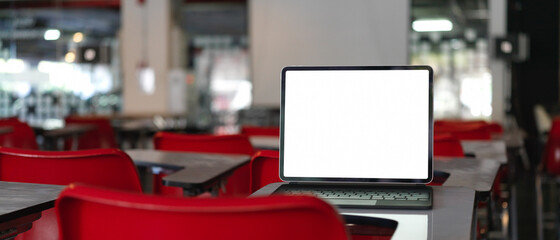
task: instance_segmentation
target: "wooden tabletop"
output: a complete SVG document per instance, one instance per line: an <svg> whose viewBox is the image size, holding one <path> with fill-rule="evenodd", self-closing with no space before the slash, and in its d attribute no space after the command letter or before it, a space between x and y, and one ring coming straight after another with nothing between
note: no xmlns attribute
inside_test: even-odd
<svg viewBox="0 0 560 240"><path fill-rule="evenodd" d="M508 162L507 155L507 151L506 142L502 140L489 140L491 141L483 140L465 140L460 142L466 155L467 154L473 154L476 158L480 158L491 159L497 161L501 164L505 164Z"/></svg>
<svg viewBox="0 0 560 240"><path fill-rule="evenodd" d="M43 136L48 137L56 138L59 137L66 137L75 135L79 135L97 128L94 124L82 124L74 123L72 124L68 124L61 128L57 128L49 130L45 130L42 134Z"/></svg>
<svg viewBox="0 0 560 240"><path fill-rule="evenodd" d="M54 202L60 192L65 186L39 184L8 182L0 181L0 223L16 219L26 215L37 213L50 208L54 207Z"/></svg>
<svg viewBox="0 0 560 240"><path fill-rule="evenodd" d="M249 138L252 144L255 148L262 149L278 150L279 148L279 137L273 136L250 136Z"/></svg>
<svg viewBox="0 0 560 240"><path fill-rule="evenodd" d="M228 176L237 168L250 161L250 155L230 154L222 154L200 153L182 152L151 150L142 149L124 151L132 158L136 165L150 167L159 167L176 170L177 171L163 178L164 185L182 187L187 190L204 191L219 183L219 181Z"/></svg>

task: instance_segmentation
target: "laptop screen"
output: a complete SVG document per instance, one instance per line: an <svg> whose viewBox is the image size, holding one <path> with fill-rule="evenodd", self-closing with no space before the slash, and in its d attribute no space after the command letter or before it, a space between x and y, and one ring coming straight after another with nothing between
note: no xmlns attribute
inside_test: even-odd
<svg viewBox="0 0 560 240"><path fill-rule="evenodd" d="M280 143L280 178L286 181L329 181L352 182L400 182L429 183L432 177L432 69L427 66L404 66L400 67L285 67L282 72L281 132Z"/></svg>

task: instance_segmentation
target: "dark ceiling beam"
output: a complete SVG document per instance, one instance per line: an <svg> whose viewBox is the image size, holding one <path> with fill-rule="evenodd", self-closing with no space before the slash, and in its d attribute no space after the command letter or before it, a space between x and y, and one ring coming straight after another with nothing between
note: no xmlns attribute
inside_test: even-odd
<svg viewBox="0 0 560 240"><path fill-rule="evenodd" d="M52 8L56 7L79 8L93 7L102 8L120 8L120 0L46 0L0 0L0 9L11 8ZM248 0L183 0L184 3L246 3ZM136 0L140 2L150 1L151 0Z"/></svg>
<svg viewBox="0 0 560 240"><path fill-rule="evenodd" d="M6 1L4 0L0 0L0 9L16 8L54 8L58 7L71 8L87 8L91 7L100 8L120 8L120 0L53 0L49 1L39 0L10 0Z"/></svg>

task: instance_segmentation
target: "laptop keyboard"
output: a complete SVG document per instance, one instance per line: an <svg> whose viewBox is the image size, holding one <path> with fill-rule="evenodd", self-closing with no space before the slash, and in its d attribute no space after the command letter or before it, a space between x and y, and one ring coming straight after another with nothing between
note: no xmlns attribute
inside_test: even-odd
<svg viewBox="0 0 560 240"><path fill-rule="evenodd" d="M405 209L407 205L414 206L431 206L431 189L426 187L412 188L413 189L385 187L375 188L349 187L332 186L300 186L283 185L274 194L297 195L306 194L315 196L323 199L332 204L343 206L350 205L354 206L365 205L377 206L382 209L385 206L404 206Z"/></svg>
<svg viewBox="0 0 560 240"><path fill-rule="evenodd" d="M286 189L281 193L290 195L309 194L314 195L320 198L348 199L363 199L386 200L408 200L429 201L429 192L413 191L406 191L402 190L398 191L394 190L383 190L379 189L373 190L364 190L342 189L332 189L304 189L306 190L298 189Z"/></svg>

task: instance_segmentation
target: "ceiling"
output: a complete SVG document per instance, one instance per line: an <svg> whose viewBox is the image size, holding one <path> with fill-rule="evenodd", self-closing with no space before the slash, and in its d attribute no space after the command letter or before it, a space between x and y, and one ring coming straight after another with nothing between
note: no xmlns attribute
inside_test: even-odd
<svg viewBox="0 0 560 240"><path fill-rule="evenodd" d="M41 8L26 8L22 9L0 9L0 29L8 29L8 31L0 31L0 37L3 48L16 49L11 51L17 52L17 58L30 58L54 60L66 52L68 47L67 44L75 32L83 32L86 36L87 44L95 44L107 37L114 37L119 29L120 23L120 14L118 9L110 8L75 8L63 9ZM67 41L45 41L43 38L44 31L51 28L58 29L61 31L61 38Z"/></svg>
<svg viewBox="0 0 560 240"><path fill-rule="evenodd" d="M62 38L69 39L74 33L79 31L85 34L90 42L97 43L105 38L114 38L120 27L120 0L115 0L0 0L0 29L8 29L8 31L0 31L0 47L17 53L17 58L55 59L67 51L69 41L43 41L43 32L49 28L56 28L62 31ZM213 34L246 35L248 31L248 26L246 0L175 0L183 3L183 7L179 12L179 21L181 25L189 34L209 35ZM454 24L454 30L442 34L444 38L462 38L466 28L474 29L479 37L485 37L487 32L488 6L487 0L411 0L411 20L426 18L449 18ZM141 2L146 0L136 0Z"/></svg>
<svg viewBox="0 0 560 240"><path fill-rule="evenodd" d="M442 32L443 38L462 38L466 29L473 29L479 37L486 37L488 29L487 27L489 15L488 6L488 0L411 0L412 5L411 10L412 20L427 18L445 18L451 20L453 23L453 30L449 32Z"/></svg>

